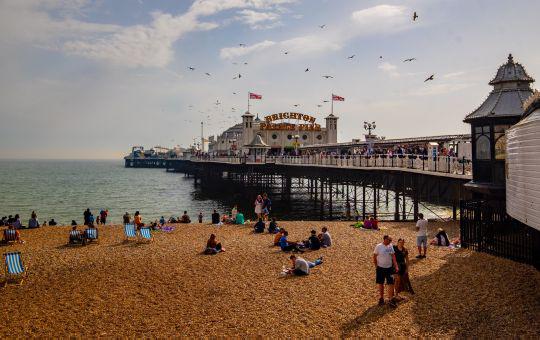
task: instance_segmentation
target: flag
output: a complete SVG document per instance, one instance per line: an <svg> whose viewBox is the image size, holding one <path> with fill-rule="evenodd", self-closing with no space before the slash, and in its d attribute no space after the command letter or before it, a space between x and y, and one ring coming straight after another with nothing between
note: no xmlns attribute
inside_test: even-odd
<svg viewBox="0 0 540 340"><path fill-rule="evenodd" d="M332 94L332 100L335 101L345 101L345 98L337 95Z"/></svg>
<svg viewBox="0 0 540 340"><path fill-rule="evenodd" d="M253 93L250 92L249 94L249 98L252 99L258 99L258 100L262 99L262 95L257 94Z"/></svg>

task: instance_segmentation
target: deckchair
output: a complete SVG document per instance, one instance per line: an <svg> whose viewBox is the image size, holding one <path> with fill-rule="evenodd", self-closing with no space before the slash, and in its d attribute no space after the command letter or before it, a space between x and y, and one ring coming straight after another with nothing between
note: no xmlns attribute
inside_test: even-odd
<svg viewBox="0 0 540 340"><path fill-rule="evenodd" d="M84 233L85 240L88 242L93 242L97 243L99 242L98 237L98 232L97 228L87 228Z"/></svg>
<svg viewBox="0 0 540 340"><path fill-rule="evenodd" d="M140 239L143 241L153 241L153 237L150 228L146 227L145 228L141 228L139 232L140 234Z"/></svg>
<svg viewBox="0 0 540 340"><path fill-rule="evenodd" d="M4 242L8 244L12 244L16 242L17 237L16 234L16 230L12 229L8 229L4 230Z"/></svg>
<svg viewBox="0 0 540 340"><path fill-rule="evenodd" d="M7 286L8 281L11 280L20 279L19 284L20 286L23 282L24 278L26 278L27 274L26 268L23 265L20 252L9 252L4 254L5 264L5 277L6 277L5 281L4 286Z"/></svg>
<svg viewBox="0 0 540 340"><path fill-rule="evenodd" d="M69 238L68 243L69 245L78 244L84 244L84 238L80 231L78 230L71 230L69 234Z"/></svg>
<svg viewBox="0 0 540 340"><path fill-rule="evenodd" d="M125 237L125 241L129 241L131 239L137 239L137 236L134 224L125 224L124 227Z"/></svg>

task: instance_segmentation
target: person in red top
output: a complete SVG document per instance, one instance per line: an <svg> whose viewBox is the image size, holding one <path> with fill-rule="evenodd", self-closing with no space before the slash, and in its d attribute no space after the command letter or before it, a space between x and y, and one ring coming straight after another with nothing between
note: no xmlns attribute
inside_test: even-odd
<svg viewBox="0 0 540 340"><path fill-rule="evenodd" d="M100 216L101 224L106 224L106 220L108 215L108 209L104 210L101 210L100 212Z"/></svg>

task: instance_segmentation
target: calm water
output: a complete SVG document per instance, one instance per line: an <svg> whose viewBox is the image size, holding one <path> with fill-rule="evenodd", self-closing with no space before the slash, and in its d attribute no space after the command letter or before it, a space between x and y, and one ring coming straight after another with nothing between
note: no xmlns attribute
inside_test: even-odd
<svg viewBox="0 0 540 340"><path fill-rule="evenodd" d="M197 194L191 179L186 179L182 174L168 173L161 169L125 169L123 160L105 161L42 161L0 160L0 186L2 193L0 197L0 217L17 213L21 215L21 220L25 225L32 210L36 210L40 223L53 217L57 222L68 223L73 219L82 224L82 211L89 207L95 216L101 209L109 208L109 219L115 222L121 222L121 216L128 210L132 216L135 210L139 210L146 221L164 216L181 215L184 210L188 210L193 220L199 211L204 211L207 219L212 209L225 209L224 204Z"/></svg>
<svg viewBox="0 0 540 340"><path fill-rule="evenodd" d="M69 224L73 218L79 223L83 221L82 212L89 207L96 217L100 209L110 209L108 222L121 223L121 217L127 210L132 215L138 209L146 222L161 217L180 216L185 209L194 221L201 211L205 220L209 220L212 210L216 209L221 213L230 210L234 204L238 204L241 211L249 218L254 218L253 209L253 201L264 189L239 186L232 183L222 182L202 191L194 186L192 178L187 178L181 173L168 173L163 169L124 168L123 160L107 161L66 161L50 160L28 161L0 160L0 216L19 214L24 225L28 222L32 209L36 211L40 222L54 218L58 223ZM296 220L317 220L321 218L319 205L303 194L296 194L289 200L280 200L280 194L269 192L273 200L273 215L279 219ZM451 212L447 207L426 205L420 208L427 217L450 216ZM381 203L378 209L380 219L393 219L393 198L388 205ZM344 217L345 204L336 200L334 207L334 218ZM407 204L409 215L413 207L409 198Z"/></svg>

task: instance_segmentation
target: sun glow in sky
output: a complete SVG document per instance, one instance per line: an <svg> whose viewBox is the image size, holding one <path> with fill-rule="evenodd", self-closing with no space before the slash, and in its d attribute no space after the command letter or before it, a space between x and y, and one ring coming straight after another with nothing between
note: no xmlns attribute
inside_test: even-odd
<svg viewBox="0 0 540 340"><path fill-rule="evenodd" d="M326 0L104 0L2 0L0 4L0 158L120 158L134 145L186 146L200 136L200 122L205 121L205 134L217 134L241 120L240 116L247 109L247 91L263 94L263 100L252 102L252 112L264 116L275 112L296 111L316 116L320 123L330 110L329 100L332 93L345 97L345 101L336 103L333 112L340 117L338 141L362 137L364 120L377 121L376 133L389 138L469 132L462 118L481 104L491 89L487 83L511 52L533 78L540 77L540 47L536 30L540 4L537 0L501 1L479 0L382 1ZM418 20L412 21L413 11L418 13ZM424 82L433 73L434 81Z"/></svg>

